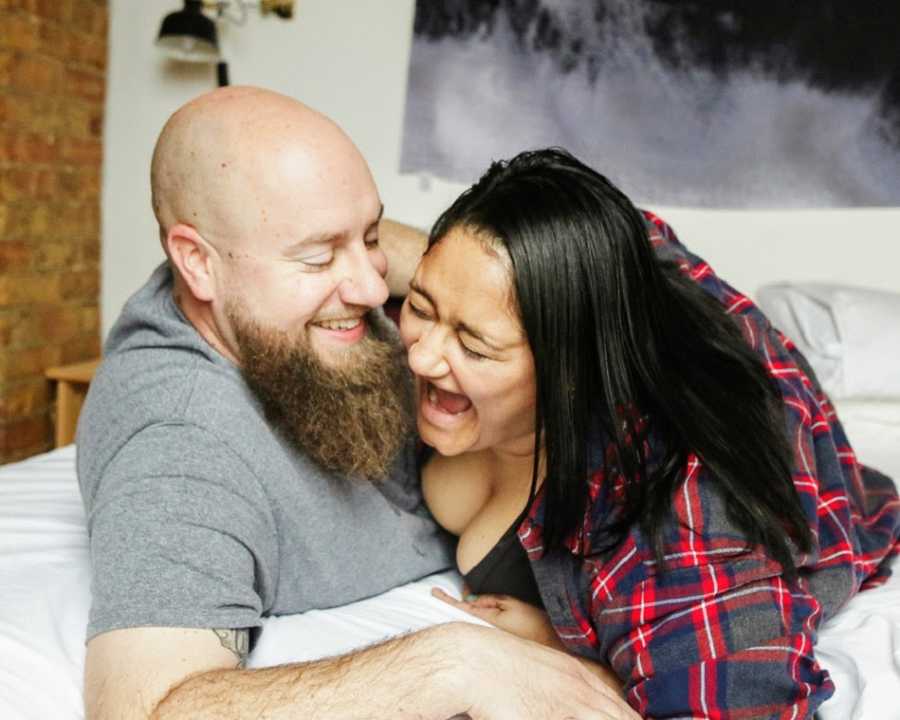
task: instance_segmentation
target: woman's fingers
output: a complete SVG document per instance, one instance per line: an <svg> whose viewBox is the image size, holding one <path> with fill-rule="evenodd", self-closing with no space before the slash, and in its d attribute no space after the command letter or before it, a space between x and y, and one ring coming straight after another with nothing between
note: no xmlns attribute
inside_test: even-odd
<svg viewBox="0 0 900 720"><path fill-rule="evenodd" d="M466 604L464 602L454 597L439 587L431 587L431 595L436 598L453 606L458 608Z"/></svg>
<svg viewBox="0 0 900 720"><path fill-rule="evenodd" d="M443 601L458 607L464 606L468 607L488 609L502 609L505 603L509 600L508 596L488 594L482 595L476 595L469 593L464 593L462 600L455 598L439 587L432 587L431 594L435 597Z"/></svg>
<svg viewBox="0 0 900 720"><path fill-rule="evenodd" d="M508 596L486 594L477 596L472 600L468 601L471 606L486 609L503 609Z"/></svg>
<svg viewBox="0 0 900 720"><path fill-rule="evenodd" d="M432 596L490 624L495 624L498 615L501 611L497 606L478 606L472 602L468 602L456 599L440 588L433 587L431 591Z"/></svg>
<svg viewBox="0 0 900 720"><path fill-rule="evenodd" d="M467 604L462 609L469 614L493 625L497 625L499 615L502 611L495 608L483 608L472 606L471 604Z"/></svg>

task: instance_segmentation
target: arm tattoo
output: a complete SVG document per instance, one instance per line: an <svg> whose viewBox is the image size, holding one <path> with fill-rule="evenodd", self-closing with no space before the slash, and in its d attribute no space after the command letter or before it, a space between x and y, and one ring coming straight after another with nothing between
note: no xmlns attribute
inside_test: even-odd
<svg viewBox="0 0 900 720"><path fill-rule="evenodd" d="M235 629L227 628L225 629L212 629L218 638L222 646L232 652L238 659L238 666L242 668L245 666L247 658L249 654L249 629L245 628L241 628Z"/></svg>

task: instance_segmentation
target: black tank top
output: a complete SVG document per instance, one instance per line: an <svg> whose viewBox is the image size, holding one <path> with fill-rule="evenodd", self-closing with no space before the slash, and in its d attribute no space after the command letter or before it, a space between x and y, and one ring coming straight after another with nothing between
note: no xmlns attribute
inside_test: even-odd
<svg viewBox="0 0 900 720"><path fill-rule="evenodd" d="M523 517L520 515L482 560L463 576L471 591L476 594L505 594L529 603L541 609L544 607L526 551L521 545L517 536L517 529Z"/></svg>

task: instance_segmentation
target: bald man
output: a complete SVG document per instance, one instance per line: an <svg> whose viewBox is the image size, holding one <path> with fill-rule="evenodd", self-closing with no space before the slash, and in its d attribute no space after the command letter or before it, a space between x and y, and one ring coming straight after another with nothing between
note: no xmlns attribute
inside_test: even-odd
<svg viewBox="0 0 900 720"><path fill-rule="evenodd" d="M450 547L421 504L412 439L408 377L396 332L379 309L388 296L386 256L378 240L382 206L368 167L351 141L333 122L290 98L255 88L226 88L200 97L173 114L158 139L151 170L153 206L167 260L128 302L110 335L82 414L78 436L78 474L88 518L93 569L93 600L87 634L85 697L87 718L446 718L468 711L473 718L627 717L604 686L569 657L496 630L459 623L437 627L345 657L254 671L242 667L264 616L346 604L450 566ZM403 274L408 279L422 240L412 237Z"/></svg>

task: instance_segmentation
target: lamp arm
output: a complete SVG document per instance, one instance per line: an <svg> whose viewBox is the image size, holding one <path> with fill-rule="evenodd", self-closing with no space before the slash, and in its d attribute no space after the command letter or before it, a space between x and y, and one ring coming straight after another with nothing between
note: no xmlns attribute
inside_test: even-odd
<svg viewBox="0 0 900 720"><path fill-rule="evenodd" d="M202 0L204 9L213 10L221 17L226 17L237 25L244 25L248 16L247 7L257 7L263 16L273 13L283 19L289 19L293 17L294 0ZM234 17L227 12L233 6L237 6L241 13L239 17Z"/></svg>
<svg viewBox="0 0 900 720"><path fill-rule="evenodd" d="M215 13L218 19L225 18L239 26L243 26L246 22L248 15L247 5L251 4L243 0L202 0L204 9ZM235 7L240 11L240 15L236 16L230 13L230 8Z"/></svg>
<svg viewBox="0 0 900 720"><path fill-rule="evenodd" d="M271 12L283 19L292 19L295 1L293 0L259 0L260 8L263 16Z"/></svg>

